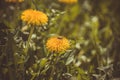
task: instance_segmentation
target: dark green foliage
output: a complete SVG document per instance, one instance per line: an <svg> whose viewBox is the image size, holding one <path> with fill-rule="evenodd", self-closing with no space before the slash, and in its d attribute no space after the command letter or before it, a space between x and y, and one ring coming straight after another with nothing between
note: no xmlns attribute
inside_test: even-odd
<svg viewBox="0 0 120 80"><path fill-rule="evenodd" d="M79 0L77 4L68 5L60 3L56 0L26 0L22 3L7 3L3 0L0 0L0 29L0 80L120 80L120 50L119 52L120 44L120 2L119 0L113 1L115 0ZM49 20L47 25L43 25L39 27L33 26L30 27L26 30L21 30L27 26L31 26L22 22L20 18L22 11L30 8L42 11L47 14ZM72 47L63 54L59 55L54 53L50 53L46 48L46 43L47 39L54 35L58 35L67 37L70 41ZM33 30L32 36L29 42L29 46L26 47L30 33L32 27L34 27L34 32ZM27 47L28 51L25 51Z"/></svg>

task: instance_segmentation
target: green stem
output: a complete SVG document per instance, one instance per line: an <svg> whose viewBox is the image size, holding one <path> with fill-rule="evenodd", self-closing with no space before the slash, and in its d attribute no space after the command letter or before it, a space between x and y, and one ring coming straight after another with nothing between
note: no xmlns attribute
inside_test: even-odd
<svg viewBox="0 0 120 80"><path fill-rule="evenodd" d="M52 65L52 69L50 77L50 80L53 80L54 74L56 67L56 65L59 59L59 54L58 52L55 58L54 64Z"/></svg>
<svg viewBox="0 0 120 80"><path fill-rule="evenodd" d="M52 69L50 77L50 80L53 80L55 68L53 64Z"/></svg>
<svg viewBox="0 0 120 80"><path fill-rule="evenodd" d="M29 47L29 43L31 39L31 37L34 31L34 27L32 27L30 31L30 32L27 43L26 42L26 47L24 51L25 51L25 56L27 54Z"/></svg>

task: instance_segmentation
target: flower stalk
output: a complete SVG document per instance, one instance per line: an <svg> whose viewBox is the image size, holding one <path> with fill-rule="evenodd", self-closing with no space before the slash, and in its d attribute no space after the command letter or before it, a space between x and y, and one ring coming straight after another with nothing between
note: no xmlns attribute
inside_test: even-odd
<svg viewBox="0 0 120 80"><path fill-rule="evenodd" d="M32 35L34 31L34 27L31 27L30 33L28 38L28 42L27 40L25 51L24 49L25 55L26 55L28 51L29 47L29 43L31 39Z"/></svg>
<svg viewBox="0 0 120 80"><path fill-rule="evenodd" d="M51 70L50 80L54 80L54 75L56 67L56 65L59 59L60 55L59 53L55 53L56 55L54 62L52 66L52 72Z"/></svg>

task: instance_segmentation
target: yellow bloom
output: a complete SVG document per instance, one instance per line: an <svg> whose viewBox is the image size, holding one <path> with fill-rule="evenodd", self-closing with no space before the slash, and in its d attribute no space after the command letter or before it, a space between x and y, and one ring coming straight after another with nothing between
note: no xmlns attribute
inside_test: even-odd
<svg viewBox="0 0 120 80"><path fill-rule="evenodd" d="M58 0L59 2L68 4L77 3L78 0Z"/></svg>
<svg viewBox="0 0 120 80"><path fill-rule="evenodd" d="M37 26L46 24L48 22L48 18L46 14L40 11L30 9L23 11L23 12L21 16L21 20L25 22L27 22L27 24L37 25Z"/></svg>
<svg viewBox="0 0 120 80"><path fill-rule="evenodd" d="M23 2L25 0L4 0L7 2Z"/></svg>
<svg viewBox="0 0 120 80"><path fill-rule="evenodd" d="M70 47L70 43L69 43L68 39L64 38L66 37L58 36L54 36L56 37L52 37L47 40L46 46L48 50L48 51L53 52L60 53L58 52L63 52L69 48Z"/></svg>

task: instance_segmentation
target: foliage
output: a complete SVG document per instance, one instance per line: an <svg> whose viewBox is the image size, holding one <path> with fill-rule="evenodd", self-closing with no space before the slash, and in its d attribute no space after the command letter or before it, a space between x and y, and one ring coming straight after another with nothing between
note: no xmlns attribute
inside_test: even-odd
<svg viewBox="0 0 120 80"><path fill-rule="evenodd" d="M118 10L119 10L119 0L115 2L111 0L84 0L80 0L76 3L70 4L61 3L56 0L25 0L22 2L5 2L5 0L1 0L0 3L0 32L0 80L115 80L120 79L120 62L119 64L120 58L119 49L120 45L119 36L120 35L119 30L120 30L119 25L120 18ZM21 20L21 16L22 12L27 9L32 9L44 12L48 18L48 23L44 25L37 26L35 25L27 24ZM53 36L63 36L69 39L70 44L70 48L64 52L60 54L55 52L49 52L46 47L46 43L48 39Z"/></svg>

